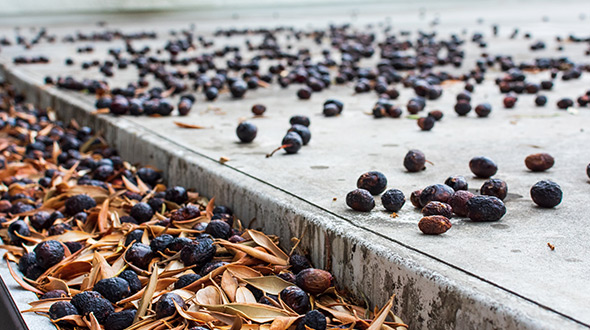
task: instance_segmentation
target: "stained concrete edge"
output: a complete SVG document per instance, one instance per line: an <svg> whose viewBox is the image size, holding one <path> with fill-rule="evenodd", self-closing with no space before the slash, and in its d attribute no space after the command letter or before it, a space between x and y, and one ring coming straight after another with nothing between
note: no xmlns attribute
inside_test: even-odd
<svg viewBox="0 0 590 330"><path fill-rule="evenodd" d="M0 63L0 73L20 91L26 95L28 101L43 107L51 106L62 120L75 119L81 124L103 132L108 142L118 149L122 157L132 162L152 165L163 170L169 184L179 184L192 188L207 196L215 196L218 202L232 207L247 226L256 217L255 227L262 227L265 232L282 237L282 247L290 248L290 237L303 237L300 246L309 252L314 266L332 271L340 287L350 290L355 297L366 297L372 305L382 306L394 292L397 296L393 310L413 329L542 329L549 328L588 329L575 321L526 299L424 254L354 226L347 220L234 168L171 142L164 135L147 130L122 117L92 114L93 107L78 94L40 85L14 65Z"/></svg>

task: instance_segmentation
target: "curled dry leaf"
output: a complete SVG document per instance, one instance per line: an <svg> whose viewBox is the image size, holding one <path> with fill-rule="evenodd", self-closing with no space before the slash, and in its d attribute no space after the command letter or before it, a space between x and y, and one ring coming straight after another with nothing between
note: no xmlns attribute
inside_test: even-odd
<svg viewBox="0 0 590 330"><path fill-rule="evenodd" d="M173 123L179 127L189 129L203 129L208 128L203 126L193 124L189 124L176 121Z"/></svg>

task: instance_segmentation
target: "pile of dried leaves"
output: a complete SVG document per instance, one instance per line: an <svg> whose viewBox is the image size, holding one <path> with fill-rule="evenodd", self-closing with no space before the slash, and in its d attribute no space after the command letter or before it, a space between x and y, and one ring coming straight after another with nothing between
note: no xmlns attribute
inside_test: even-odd
<svg viewBox="0 0 590 330"><path fill-rule="evenodd" d="M136 167L120 159L99 136L73 122L66 125L55 120L51 113L24 105L10 86L2 85L0 111L0 174L2 199L0 205L2 227L0 236L7 244L0 246L8 251L4 256L11 274L22 287L38 294L41 299L30 303L28 311L49 315L57 328L124 329L331 329L404 329L408 327L391 312L393 298L379 311L352 304L350 299L339 294L329 273L312 267L304 256L295 253L287 254L278 247L278 239L255 230L245 229L227 206L214 206L214 201L177 187L168 188L161 183L159 173L148 167ZM18 263L24 277L14 269L10 261Z"/></svg>

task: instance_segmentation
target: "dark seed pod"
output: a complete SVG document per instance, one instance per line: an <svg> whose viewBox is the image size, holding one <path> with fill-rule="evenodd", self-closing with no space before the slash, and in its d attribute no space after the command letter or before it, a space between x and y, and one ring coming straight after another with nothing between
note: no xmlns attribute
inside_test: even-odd
<svg viewBox="0 0 590 330"><path fill-rule="evenodd" d="M126 252L125 257L127 261L140 268L144 269L148 269L150 262L154 256L151 248L147 245L140 243L134 243Z"/></svg>
<svg viewBox="0 0 590 330"><path fill-rule="evenodd" d="M296 330L305 330L309 329L318 330L326 330L327 326L326 317L322 313L317 310L313 310L306 313L305 315L296 326Z"/></svg>
<svg viewBox="0 0 590 330"><path fill-rule="evenodd" d="M449 186L454 190L456 191L461 190L467 190L468 188L468 184L466 179L462 176L450 176L445 180L445 184Z"/></svg>
<svg viewBox="0 0 590 330"><path fill-rule="evenodd" d="M453 195L449 201L449 204L452 208L453 212L457 215L465 218L468 214L467 202L476 195L466 190L457 190Z"/></svg>
<svg viewBox="0 0 590 330"><path fill-rule="evenodd" d="M110 302L115 303L125 298L130 295L130 291L129 284L125 279L118 277L109 278L103 279L99 281L94 285L93 290L101 294L105 298L109 300Z"/></svg>
<svg viewBox="0 0 590 330"><path fill-rule="evenodd" d="M480 189L480 194L485 195L494 196L502 200L506 198L508 190L507 185L503 180L497 179L489 179L483 183Z"/></svg>
<svg viewBox="0 0 590 330"><path fill-rule="evenodd" d="M332 284L333 279L332 275L328 272L323 270L313 268L309 268L301 271L296 275L296 284L305 291L309 293L314 295L319 294L323 292L329 288Z"/></svg>
<svg viewBox="0 0 590 330"><path fill-rule="evenodd" d="M104 324L104 330L123 330L131 326L135 317L137 310L133 309L128 309L122 311L110 314L107 318Z"/></svg>
<svg viewBox="0 0 590 330"><path fill-rule="evenodd" d="M371 171L363 174L358 178L357 183L357 188L364 189L368 191L373 195L378 195L383 192L386 188L387 184L387 179L383 173L376 171Z"/></svg>
<svg viewBox="0 0 590 330"><path fill-rule="evenodd" d="M215 254L216 249L211 240L207 239L201 239L196 241L192 244L185 246L181 251L180 258L185 266L192 266L194 265L199 268L212 260Z"/></svg>
<svg viewBox="0 0 590 330"><path fill-rule="evenodd" d="M418 150L415 149L408 151L404 158L404 167L410 172L416 172L421 171L425 169L425 165L426 159L424 153Z"/></svg>
<svg viewBox="0 0 590 330"><path fill-rule="evenodd" d="M186 305L183 299L178 294L172 293L164 293L160 298L155 304L156 319L159 319L174 315L176 313L176 309L174 305L174 302L184 309Z"/></svg>
<svg viewBox="0 0 590 330"><path fill-rule="evenodd" d="M61 243L57 241L53 240L49 240L38 244L34 250L36 257L36 264L43 269L47 269L61 261L64 257L65 251Z"/></svg>
<svg viewBox="0 0 590 330"><path fill-rule="evenodd" d="M67 301L57 301L51 305L49 311L49 315L52 320L56 320L69 315L78 315L78 311L76 307L71 303ZM61 326L67 326L68 323L64 321L57 323Z"/></svg>
<svg viewBox="0 0 590 330"><path fill-rule="evenodd" d="M385 192L381 197L382 204L387 211L392 212L396 212L400 210L404 205L406 200L403 192L397 189L390 189Z"/></svg>
<svg viewBox="0 0 590 330"><path fill-rule="evenodd" d="M438 235L444 233L450 229L452 225L448 218L440 215L433 215L424 217L419 221L418 226L421 231L425 234L430 235Z"/></svg>
<svg viewBox="0 0 590 330"><path fill-rule="evenodd" d="M420 203L420 196L422 192L422 190L415 190L417 191L413 191L410 196L410 200L412 204L415 208L422 208L422 206Z"/></svg>
<svg viewBox="0 0 590 330"><path fill-rule="evenodd" d="M192 273L187 274L183 275L174 283L174 289L179 289L184 287L200 279L201 277L200 275Z"/></svg>
<svg viewBox="0 0 590 330"><path fill-rule="evenodd" d="M357 211L368 212L374 208L375 204L374 199L370 192L364 189L355 189L347 194L346 199L346 204L352 209Z"/></svg>
<svg viewBox="0 0 590 330"><path fill-rule="evenodd" d="M450 187L444 184L435 184L427 187L423 189L420 195L420 204L422 208L427 204L432 201L437 201L445 203L448 203L451 197L454 193L454 190Z"/></svg>
<svg viewBox="0 0 590 330"><path fill-rule="evenodd" d="M114 312L114 308L109 301L101 296L100 293L93 291L85 291L73 296L71 301L72 305L74 305L81 315L86 316L92 312L97 319L100 324L103 324L109 315Z"/></svg>
<svg viewBox="0 0 590 330"><path fill-rule="evenodd" d="M480 196L475 196L469 199L467 203L468 217L473 221L481 222L482 221L497 221L504 216L506 212L506 208L503 202L499 198L492 196L487 196L484 195Z"/></svg>
<svg viewBox="0 0 590 330"><path fill-rule="evenodd" d="M299 314L305 314L311 309L311 305L307 293L297 286L289 286L281 291L279 294L280 299L288 306L294 311Z"/></svg>
<svg viewBox="0 0 590 330"><path fill-rule="evenodd" d="M563 194L561 189L559 185L553 181L547 180L542 180L533 185L530 191L531 198L535 203L541 207L548 208L553 208L561 203Z"/></svg>
<svg viewBox="0 0 590 330"><path fill-rule="evenodd" d="M439 215L443 216L447 218L451 218L453 213L452 207L449 204L441 202L436 201L432 201L428 203L427 203L421 211L424 216Z"/></svg>
<svg viewBox="0 0 590 330"><path fill-rule="evenodd" d="M127 281L130 290L130 294L133 294L139 291L142 287L141 282L138 277L138 276L133 270L127 269L120 273L119 277Z"/></svg>
<svg viewBox="0 0 590 330"><path fill-rule="evenodd" d="M494 161L486 157L480 156L479 157L475 157L470 160L469 165L470 169L477 177L484 178L488 178L492 176L497 173L498 168Z"/></svg>
<svg viewBox="0 0 590 330"><path fill-rule="evenodd" d="M525 158L525 163L526 167L532 171L537 172L544 171L550 168L554 165L554 158L547 153L539 153L535 154L531 154Z"/></svg>

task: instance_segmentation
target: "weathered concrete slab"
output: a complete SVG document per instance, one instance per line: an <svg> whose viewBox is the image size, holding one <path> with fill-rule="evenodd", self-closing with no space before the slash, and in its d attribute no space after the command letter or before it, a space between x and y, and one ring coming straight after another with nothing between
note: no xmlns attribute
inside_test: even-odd
<svg viewBox="0 0 590 330"><path fill-rule="evenodd" d="M587 146L590 110L580 108L576 115L557 110L554 103L562 96L576 97L588 89L589 76L577 81L557 82L546 108L535 108L532 95L521 95L515 110L504 110L493 78L476 87L473 104L489 101L494 109L489 119L457 118L452 109L455 94L462 89L462 84L447 85L443 98L427 104L427 110L441 109L446 117L430 132L420 132L412 119L374 119L366 114L376 99L374 95L351 95L351 87L334 87L305 101L296 100L294 86L284 91L276 86L251 93L242 101L231 100L225 94L215 103L198 102L190 116L163 118L92 116L92 97L41 86L43 76L76 72L77 77L96 77L96 71L81 72L61 64L78 45L37 47L29 53L47 53L57 65L13 66L10 57L23 52L17 48L3 48L4 73L33 99L57 109L61 115L102 130L129 160L156 165L166 171L168 182L185 184L234 207L241 218L280 236L286 246L290 237L303 235L303 246L309 249L317 266L330 268L342 284L357 294L364 292L373 303L382 304L392 292L398 293L397 310L413 328L433 329L586 327L590 324L588 239L588 181L584 170L590 159ZM343 197L354 188L358 175L370 169L385 172L391 186L407 193L455 174L469 175L468 160L477 154L493 158L501 168L496 176L509 183L508 213L499 223L479 224L453 218L453 228L440 238L421 235L416 227L421 215L408 203L395 219L383 210L361 215L346 208ZM566 6L544 2L542 7L519 3L513 11L481 11L490 4L470 4L470 9L453 3L428 12L423 20L418 19L418 6L397 9L380 4L358 9L357 24L377 23L387 12L398 29L428 28L428 20L440 16L441 25L437 29L446 33L468 27L470 31L490 32L490 23L500 23L501 38L488 38L487 52L513 54L517 60L542 55L556 55L554 34L566 35L586 25ZM296 155L267 158L263 156L278 145L288 126L288 119L293 113L311 116L312 141ZM564 202L554 210L543 210L533 206L528 194L531 185L547 177L559 183L564 191ZM192 21L187 14L133 17L127 22L116 16L112 21L129 29L154 28L149 22L164 21L159 31L188 26ZM239 120L250 116L250 106L255 103L267 104L267 117L252 119L259 129L258 138L250 146L237 143L234 130ZM420 148L434 164L422 173L410 174L403 170L402 159L408 149ZM525 155L542 151L552 153L557 164L547 173L529 173L524 166ZM198 23L206 32L221 24L258 26L264 12L230 21L220 13ZM320 113L324 99L335 96L346 103L343 116L325 119ZM264 25L293 24L301 26L314 18L280 11L276 20L268 19ZM583 60L586 45L566 43L564 53L574 60ZM517 17L521 31L532 31L533 40L507 39ZM548 42L547 51L530 54L527 47L538 37ZM211 127L203 130L185 130L175 127L174 120ZM109 81L115 84L136 77L131 68ZM83 55L86 59L99 58L111 44L98 45L94 55ZM349 7L338 8L334 20L348 20ZM483 50L468 45L468 65ZM400 88L402 94L397 103L403 105L414 93ZM478 189L483 180L468 177L471 189ZM61 32L73 29L63 22L54 29ZM534 82L549 77L545 72L531 78ZM231 159L223 165L216 162L222 155ZM90 24L77 23L77 29L90 29ZM481 16L486 24L479 25L474 21ZM553 252L547 246L548 241L557 247ZM210 104L223 111L211 111ZM545 14L550 22L540 20ZM151 43L162 46L162 40Z"/></svg>

